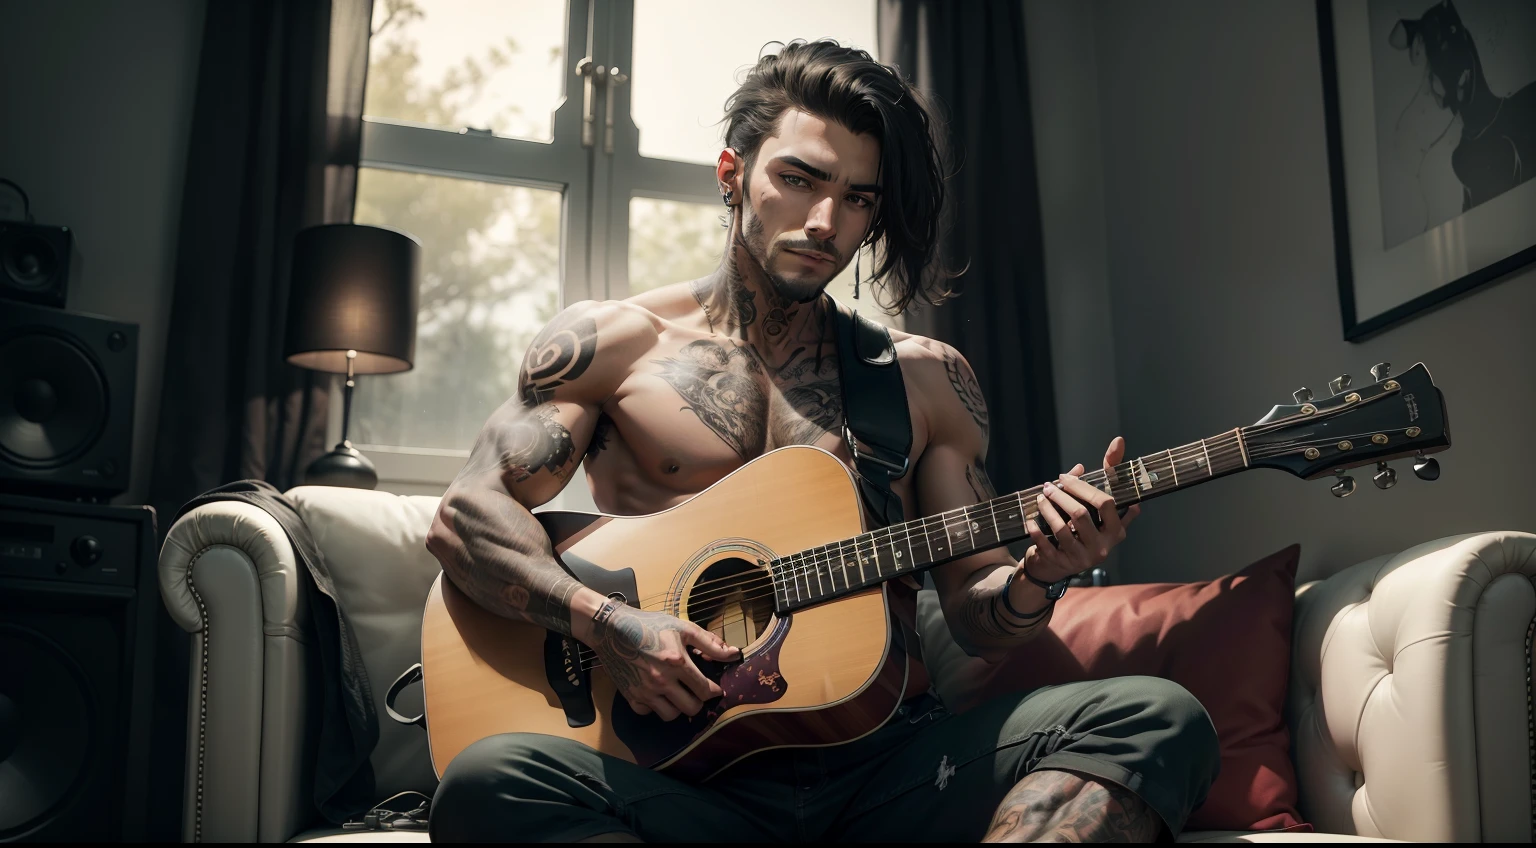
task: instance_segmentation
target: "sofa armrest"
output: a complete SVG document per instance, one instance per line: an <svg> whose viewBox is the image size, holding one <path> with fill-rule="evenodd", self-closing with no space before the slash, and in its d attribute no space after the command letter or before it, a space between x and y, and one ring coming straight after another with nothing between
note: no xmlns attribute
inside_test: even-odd
<svg viewBox="0 0 1536 848"><path fill-rule="evenodd" d="M1429 841L1532 841L1529 636L1536 613L1536 535L1513 532L1493 532L1446 538L1361 563L1301 590L1297 597L1289 710L1303 816L1322 832Z"/></svg>
<svg viewBox="0 0 1536 848"><path fill-rule="evenodd" d="M171 528L159 559L160 592L172 618L192 635L183 838L189 841L282 842L311 823L310 778L306 756L309 727L306 666L310 659L304 633L307 611L297 557L281 525L263 509L236 500L203 504L185 515Z"/></svg>

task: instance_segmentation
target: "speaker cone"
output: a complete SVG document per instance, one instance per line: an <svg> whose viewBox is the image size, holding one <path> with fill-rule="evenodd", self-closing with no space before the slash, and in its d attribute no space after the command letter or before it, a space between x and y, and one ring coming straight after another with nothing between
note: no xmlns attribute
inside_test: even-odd
<svg viewBox="0 0 1536 848"><path fill-rule="evenodd" d="M46 289L52 284L61 260L53 245L41 238L31 235L23 235L0 248L4 270L19 287L31 289Z"/></svg>
<svg viewBox="0 0 1536 848"><path fill-rule="evenodd" d="M85 351L63 338L40 332L28 332L0 341L0 458L25 467L40 469L67 463L91 447L102 431L107 405L106 386L95 363Z"/></svg>
<svg viewBox="0 0 1536 848"><path fill-rule="evenodd" d="M0 839L16 839L48 823L53 813L65 805L90 776L87 760L92 744L93 697L83 672L62 648L36 631L12 625L0 625L0 656L6 657L6 672L0 675Z"/></svg>

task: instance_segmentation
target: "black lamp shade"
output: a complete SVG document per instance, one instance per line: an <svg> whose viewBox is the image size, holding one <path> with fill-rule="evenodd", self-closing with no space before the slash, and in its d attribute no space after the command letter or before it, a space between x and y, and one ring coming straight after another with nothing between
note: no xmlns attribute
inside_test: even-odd
<svg viewBox="0 0 1536 848"><path fill-rule="evenodd" d="M395 373L411 369L414 356L420 271L420 244L406 234L382 228L355 224L335 224L305 228L296 235L284 350L284 358L293 365L326 372L347 373L347 350L356 351L355 374Z"/></svg>

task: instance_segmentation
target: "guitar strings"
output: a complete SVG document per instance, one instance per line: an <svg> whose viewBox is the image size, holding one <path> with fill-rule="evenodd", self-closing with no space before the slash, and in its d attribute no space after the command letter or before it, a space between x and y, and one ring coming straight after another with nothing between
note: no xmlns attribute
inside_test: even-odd
<svg viewBox="0 0 1536 848"><path fill-rule="evenodd" d="M922 534L931 549L934 532L941 529L947 538L949 524L956 520L974 520L969 514L954 516L955 512L966 513L990 501L985 501L901 524L874 530L855 538L811 548L779 558L774 562L792 565L773 574L775 579L791 580L814 571L822 555L830 561L833 547L837 548L839 559L846 559L844 549L851 545L856 550L862 544L878 545L882 540L875 535L884 533L886 542L892 541L897 532L903 532L910 544L911 536ZM695 603L716 600L734 591L740 582L736 575L697 582L688 592ZM1170 456L1170 462L1182 463L1208 453L1206 449L1182 447L1161 453ZM1218 446L1208 452L1224 459L1234 458L1242 452L1234 445ZM641 599L641 605L664 599L670 601L682 597L678 592L667 591ZM1108 478L1101 468L1083 474L1081 479L1098 488L1096 484ZM1143 457L1115 465L1118 480L1123 479L1120 471L1133 472L1132 464L1140 462L1145 466ZM1009 499L1022 500L1041 488L1037 487L997 498L992 501ZM731 581L731 586L699 593L700 586ZM1038 510L1032 513L1025 507L1026 520L1039 520ZM910 528L905 525L920 525L920 529ZM1152 454L1147 458L1156 458L1159 454ZM995 514L995 506L987 512Z"/></svg>
<svg viewBox="0 0 1536 848"><path fill-rule="evenodd" d="M836 548L836 559L846 564L847 557L844 549L850 544L855 545L854 554L858 555L859 540L844 540L782 557L778 562L792 563L794 567L782 570L775 576L793 580L815 571L822 571L834 558L832 548ZM981 514L969 515L980 504L945 512L936 516L876 530L866 534L872 548L882 543L892 547L897 532L905 532L910 551L910 540L914 532L909 525L920 524L923 540L931 545L933 531L932 522L940 521L946 534L953 519L948 514L958 511L963 512L962 520L979 518ZM1309 441L1294 440L1258 446L1247 452L1250 458L1265 458L1294 452L1308 445ZM1313 445L1332 444L1345 439L1368 439L1370 434L1358 433L1311 440ZM986 511L991 512L993 532L997 528L995 500L1018 499L1020 495L1029 496L1036 488L986 502L993 505ZM1168 451L1170 465L1176 469L1176 464L1198 455L1192 448L1178 455ZM1226 460L1238 455L1229 447L1217 447L1215 454ZM1091 483L1104 477L1104 472L1097 470L1083 475L1082 479ZM1030 515L1026 506L1026 520L1039 520L1039 512ZM1137 459L1142 462L1144 472L1146 463L1141 459ZM1152 454L1149 458L1156 458L1158 454ZM652 598L665 597L665 593ZM1154 489L1153 494L1162 494ZM882 539L875 534L884 534Z"/></svg>
<svg viewBox="0 0 1536 848"><path fill-rule="evenodd" d="M1176 476L1178 464L1204 454L1229 459L1244 453L1245 443L1240 434L1259 435L1294 425L1292 419L1281 420L1251 427L1161 452ZM856 555L860 542L857 537L812 548L773 561L780 563L793 563L790 568L769 572L769 581L774 584L786 577L791 580L816 572L819 585L824 572L828 582L832 582L829 569L833 567L833 548L841 568L848 569L845 548L852 544ZM961 519L972 518L969 514L979 503L864 533L872 549L881 543L877 535L883 531L885 544L893 549L897 530L903 533L909 552L915 524L930 549L934 529L943 530L947 539L950 519L947 513L962 512ZM1332 444L1345 439L1368 438L1366 433L1311 440L1296 440L1252 447L1245 450L1249 458L1267 458L1297 451L1308 445ZM1079 477L1093 486L1110 479L1109 472L1115 471L1114 481L1119 483L1127 472L1134 485L1136 464L1140 463L1145 473L1148 459L1156 461L1159 454L1154 453L1117 464L1110 469L1094 469ZM729 586L698 592L699 586L736 580L737 575L695 583L689 593L691 603L707 604L741 591L739 581ZM602 660L593 649L578 643L578 658L584 671L603 665ZM1017 500L1023 505L1024 498L1042 487L1038 486L987 501L995 533L999 527L995 512L995 502L1006 498ZM725 627L748 620L748 615L743 613L738 617L727 616L716 620L719 629L707 628L723 638ZM769 598L778 593L776 589L740 598L741 603ZM1022 509L1023 523L1040 520L1041 512ZM664 592L650 597L644 601L661 599L676 600L682 593ZM662 607L644 606L639 608L655 611L667 609L665 603ZM1215 462L1195 466L1210 472ZM1213 450L1211 443L1220 439ZM931 526L936 521L938 528Z"/></svg>
<svg viewBox="0 0 1536 848"><path fill-rule="evenodd" d="M1122 462L1113 467L1117 482L1124 479L1123 468L1134 481L1134 465L1140 461L1144 472L1148 459L1156 459L1160 453L1164 455L1177 476L1177 464L1214 452L1223 459L1230 459L1245 452L1245 436L1260 435L1292 426L1305 417L1297 414L1271 422L1240 428L1184 445ZM770 579L787 579L792 581L819 569L833 560L831 548L836 544L838 561L847 561L843 549L848 544L859 545L858 537L852 539L815 547L781 557L776 562L787 563L798 558L790 569L782 569L777 573L770 572ZM1259 447L1248 451L1248 455L1263 458L1279 454L1274 452L1277 447L1282 453L1307 443L1293 440ZM927 525L932 520L941 519L946 523L954 519L943 518L950 512L973 510L979 503L918 520L923 524L924 541L931 547L932 528ZM640 599L641 608L651 608L642 605L665 599L669 602L682 597L678 593L668 591ZM1093 469L1079 478L1098 488L1097 484L1109 477L1104 469ZM694 585L689 593L697 593L699 587L709 584L734 581L735 575L703 581ZM888 530L887 543L894 539L894 528L878 528L867 533L872 547L879 543L873 536L880 529ZM1344 437L1312 440L1316 444L1330 443ZM1038 486L1015 494L1029 495L1037 493ZM727 594L738 584L734 582L729 586L721 587L720 591ZM715 599L702 594L694 600L702 602ZM819 549L826 558L826 562L820 562L820 555L812 554ZM1038 510L1034 515L1026 516L1026 520L1039 520ZM904 530L909 547L912 531ZM995 506L990 511L995 522ZM992 503L1002 497L981 503ZM1196 465L1210 471L1209 466ZM1362 434L1347 438L1361 438Z"/></svg>
<svg viewBox="0 0 1536 848"><path fill-rule="evenodd" d="M866 542L872 548L895 541L898 532L903 534L910 550L912 537L916 536L932 550L935 531L941 531L947 539L951 523L957 520L972 520L977 517L969 514L981 503L885 528L879 528L866 534L867 539L844 540L782 557L775 562L790 564L790 568L780 568L771 578L782 582L808 575L822 566L831 564L835 547L837 560L847 563L849 546L855 557ZM691 603L707 603L735 592L741 581L732 576L702 581L694 585L689 592ZM1038 521L1041 514L1021 501L1038 488L1030 489L993 500L1020 500L1025 521ZM642 604L662 600L671 601L680 598L679 593L667 591L642 599ZM1081 478L1092 485L1106 476L1101 469L1086 474ZM1189 450L1180 455L1174 455L1173 462L1185 461L1206 452ZM735 581L729 586L700 592L698 587L725 581ZM1216 455L1234 459L1238 454L1230 449L1217 446ZM996 505L988 509L996 525ZM1122 463L1129 471L1131 462Z"/></svg>
<svg viewBox="0 0 1536 848"><path fill-rule="evenodd" d="M931 547L934 532L942 530L947 538L953 518L949 513L970 511L976 504L910 522L870 531L865 541L847 540L792 554L774 561L784 563L793 562L793 566L769 573L769 580L781 584L785 581L816 575L818 582L836 583L831 580L832 569L857 567L846 563L850 556L858 557L859 549L866 543L872 548L882 544L893 549L900 532L910 551L913 536ZM703 605L720 600L742 590L739 575L698 582L688 592L690 603ZM667 591L642 599L641 609L667 611L671 602L683 597L680 593ZM1250 457L1264 458L1294 451L1306 442L1292 442L1259 446L1249 453ZM776 588L741 597L742 602L762 599L777 593ZM1238 455L1229 448L1218 447L1215 455L1230 459ZM1332 443L1342 438L1365 438L1366 434L1314 440L1317 444ZM1024 509L1025 521L1039 521L1040 512ZM1086 482L1090 476L1104 476L1102 469L1082 475ZM729 586L699 590L702 586L728 582ZM1017 499L1032 489L998 499ZM1196 451L1185 451L1184 460L1196 455ZM658 600L665 602L660 607L652 604ZM818 585L818 592L824 592L826 587ZM995 522L995 507L990 510ZM861 575L860 586L867 581Z"/></svg>

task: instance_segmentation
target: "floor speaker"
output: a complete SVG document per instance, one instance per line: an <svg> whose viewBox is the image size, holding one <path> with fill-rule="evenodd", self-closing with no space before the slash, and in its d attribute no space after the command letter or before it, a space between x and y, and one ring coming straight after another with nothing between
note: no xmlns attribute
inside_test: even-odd
<svg viewBox="0 0 1536 848"><path fill-rule="evenodd" d="M106 841L143 839L148 802L155 617L159 602L155 573L156 518L151 507L105 506L0 494L0 729L0 841Z"/></svg>
<svg viewBox="0 0 1536 848"><path fill-rule="evenodd" d="M18 303L0 302L0 443L0 491L28 495L104 500L128 489L138 336L138 326L97 316Z"/></svg>

